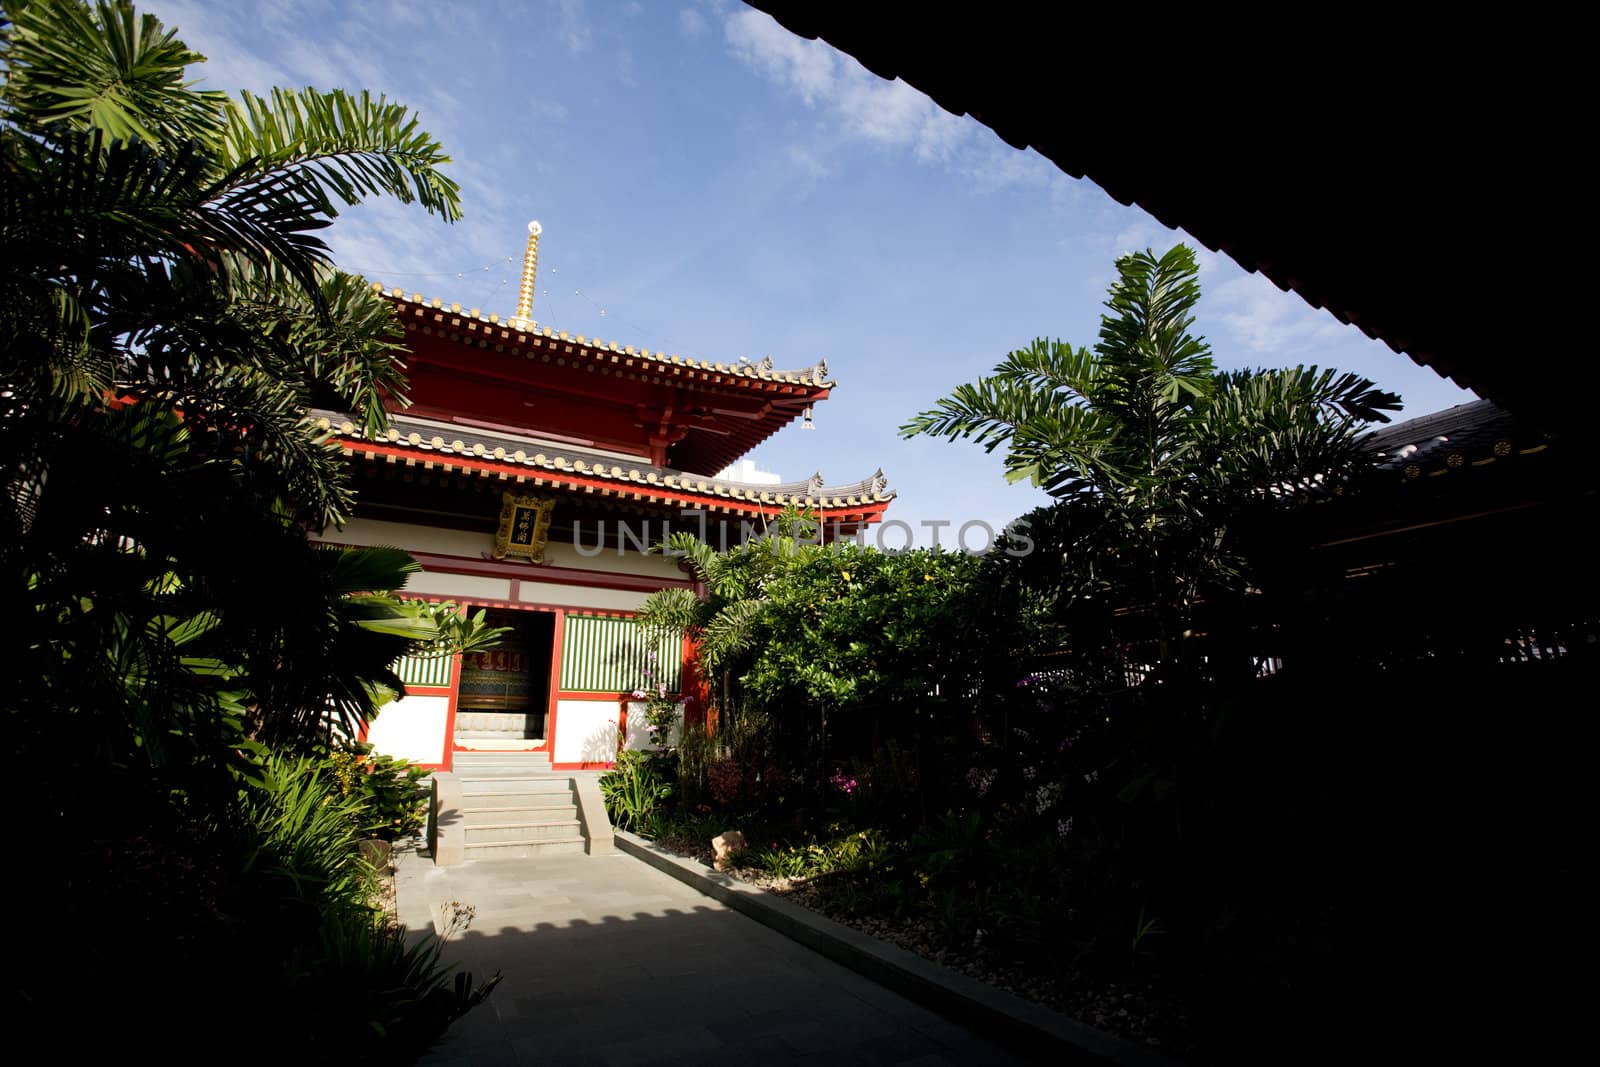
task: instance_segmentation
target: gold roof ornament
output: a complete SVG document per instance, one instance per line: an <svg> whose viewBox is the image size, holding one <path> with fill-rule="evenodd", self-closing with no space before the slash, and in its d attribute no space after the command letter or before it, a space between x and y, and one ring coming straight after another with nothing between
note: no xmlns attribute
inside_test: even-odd
<svg viewBox="0 0 1600 1067"><path fill-rule="evenodd" d="M538 241L543 229L540 221L534 220L527 224L528 235L516 314L507 320L509 327L526 332L537 328L537 323L530 318L534 299L538 253Z"/></svg>

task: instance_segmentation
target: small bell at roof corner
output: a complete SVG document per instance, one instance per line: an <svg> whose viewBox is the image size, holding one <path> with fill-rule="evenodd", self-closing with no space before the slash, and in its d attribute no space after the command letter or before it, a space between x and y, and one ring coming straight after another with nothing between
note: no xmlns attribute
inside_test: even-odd
<svg viewBox="0 0 1600 1067"><path fill-rule="evenodd" d="M812 404L807 404L804 410L802 429L807 430L814 430L815 426L813 421Z"/></svg>

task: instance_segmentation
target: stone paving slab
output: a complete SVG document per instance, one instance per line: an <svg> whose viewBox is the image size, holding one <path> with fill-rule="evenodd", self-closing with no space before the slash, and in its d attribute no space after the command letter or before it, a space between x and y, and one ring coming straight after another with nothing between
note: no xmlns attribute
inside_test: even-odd
<svg viewBox="0 0 1600 1067"><path fill-rule="evenodd" d="M1077 1020L1025 1000L834 921L821 914L690 859L669 852L631 833L616 832L616 848L826 958L868 978L890 994L900 994L931 1010L1040 1061L1061 1064L1116 1064L1122 1067L1178 1067L1178 1063L1160 1052L1087 1026Z"/></svg>
<svg viewBox="0 0 1600 1067"><path fill-rule="evenodd" d="M608 1065L699 1062L711 1059L760 1064L1003 1064L1019 1062L1013 1055L630 857L569 855L437 867L411 853L400 857L396 881L400 919L413 929L428 925L451 900L477 908L470 929L452 940L443 958L479 976L501 970L505 977L488 1002L457 1023L439 1047L421 1062L435 1067L552 1064Z"/></svg>

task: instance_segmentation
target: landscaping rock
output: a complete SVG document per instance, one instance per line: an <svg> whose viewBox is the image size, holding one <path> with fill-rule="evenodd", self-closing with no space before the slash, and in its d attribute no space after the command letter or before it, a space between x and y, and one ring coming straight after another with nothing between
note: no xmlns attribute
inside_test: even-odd
<svg viewBox="0 0 1600 1067"><path fill-rule="evenodd" d="M746 846L745 836L739 831L727 831L712 840L712 844L714 856L714 867L719 871L726 871L732 868L731 854L745 850Z"/></svg>
<svg viewBox="0 0 1600 1067"><path fill-rule="evenodd" d="M387 871L390 865L392 853L392 844L388 841L376 838L369 838L359 841L359 851L364 861L373 869L382 872Z"/></svg>

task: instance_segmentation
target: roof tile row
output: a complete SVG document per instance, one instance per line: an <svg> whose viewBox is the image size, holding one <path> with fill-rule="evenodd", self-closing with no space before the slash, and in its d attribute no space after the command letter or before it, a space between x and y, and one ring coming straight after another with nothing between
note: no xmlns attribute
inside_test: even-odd
<svg viewBox="0 0 1600 1067"><path fill-rule="evenodd" d="M440 427L396 414L386 435L374 442L441 454L475 458L688 493L729 498L752 503L834 508L887 502L895 497L881 469L866 479L830 489L823 484L820 472L805 482L771 484L751 483L706 477L633 461L625 468L613 457L591 450L478 430L453 430L447 439ZM367 440L365 433L350 417L338 412L315 410L309 414L318 427L346 440Z"/></svg>

